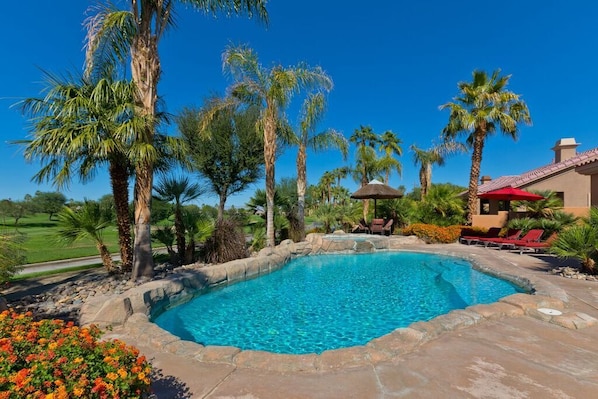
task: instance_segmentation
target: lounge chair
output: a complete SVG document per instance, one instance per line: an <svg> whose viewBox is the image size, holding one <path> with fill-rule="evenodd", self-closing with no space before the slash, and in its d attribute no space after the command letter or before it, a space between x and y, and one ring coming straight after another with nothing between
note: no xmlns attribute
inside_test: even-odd
<svg viewBox="0 0 598 399"><path fill-rule="evenodd" d="M459 241L468 245L471 245L472 243L476 243L482 238L498 238L500 233L501 229L500 227L490 227L486 233L479 235L476 236L470 235L460 237Z"/></svg>
<svg viewBox="0 0 598 399"><path fill-rule="evenodd" d="M511 240L503 240L497 244L500 250L504 247L507 247L511 249L515 248L517 246L521 246L535 242L539 242L544 232L544 229L530 229L521 239Z"/></svg>
<svg viewBox="0 0 598 399"><path fill-rule="evenodd" d="M503 242L511 242L509 241L520 239L522 231L518 229L509 229L504 237L486 237L478 239L478 244L481 244L487 247L490 245L498 245Z"/></svg>
<svg viewBox="0 0 598 399"><path fill-rule="evenodd" d="M354 233L366 233L366 234L370 232L370 230L367 224L364 219L361 219L358 224L354 226L351 232Z"/></svg>
<svg viewBox="0 0 598 399"><path fill-rule="evenodd" d="M527 242L514 245L514 249L519 250L519 253L522 254L524 249L528 249L533 251L535 253L544 251L549 248L552 244L558 237L557 232L553 233L544 241Z"/></svg>
<svg viewBox="0 0 598 399"><path fill-rule="evenodd" d="M389 219L383 227L383 234L385 235L389 235L391 234L392 226L394 221L393 219Z"/></svg>
<svg viewBox="0 0 598 399"><path fill-rule="evenodd" d="M373 234L383 234L384 232L384 228L385 222L384 224L384 219L376 219L376 218L372 220L370 227L370 232Z"/></svg>

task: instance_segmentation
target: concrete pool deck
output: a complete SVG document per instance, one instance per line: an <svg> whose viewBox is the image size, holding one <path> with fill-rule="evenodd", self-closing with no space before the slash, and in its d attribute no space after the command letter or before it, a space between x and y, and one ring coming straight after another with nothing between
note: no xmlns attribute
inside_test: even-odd
<svg viewBox="0 0 598 399"><path fill-rule="evenodd" d="M256 351L242 351L228 347L203 347L183 341L174 341L170 335L153 329L139 313L132 315L124 326L117 326L110 335L137 347L152 363L157 372L155 376L155 393L158 398L502 398L586 398L598 396L598 300L598 282L568 279L548 273L559 261L548 255L528 255L460 244L432 245L410 244L401 249L451 254L472 259L482 265L490 265L495 272L518 276L532 283L540 295L515 294L496 304L475 306L401 329L362 346L326 352L320 355L279 355ZM559 309L562 316L553 316L538 312L538 308Z"/></svg>

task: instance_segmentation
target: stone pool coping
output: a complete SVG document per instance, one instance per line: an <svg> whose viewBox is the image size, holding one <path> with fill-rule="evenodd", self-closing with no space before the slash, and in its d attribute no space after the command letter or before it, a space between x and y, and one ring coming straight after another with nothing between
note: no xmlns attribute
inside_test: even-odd
<svg viewBox="0 0 598 399"><path fill-rule="evenodd" d="M187 266L164 279L152 281L133 288L121 294L95 298L82 306L80 319L81 324L115 328L127 335L129 341L151 346L162 351L205 363L227 364L236 367L282 372L324 372L398 360L400 356L415 350L420 346L439 337L444 333L470 327L487 321L510 317L529 316L569 328L583 328L597 321L584 314L565 311L568 297L565 291L508 261L492 252L461 246L427 245L415 237L358 235L334 235L309 234L305 242L297 243L287 240L275 248L262 250L258 256L207 267ZM279 269L292 258L311 254L385 251L390 250L427 252L460 257L468 260L478 269L511 281L530 290L534 294L516 294L508 296L492 304L471 306L461 310L455 310L426 322L417 322L370 341L366 345L325 351L320 354L289 355L225 346L206 346L181 339L150 322L151 315L170 305L180 303L191 298L203 289L257 277ZM559 309L563 315L553 316L538 312L540 308Z"/></svg>

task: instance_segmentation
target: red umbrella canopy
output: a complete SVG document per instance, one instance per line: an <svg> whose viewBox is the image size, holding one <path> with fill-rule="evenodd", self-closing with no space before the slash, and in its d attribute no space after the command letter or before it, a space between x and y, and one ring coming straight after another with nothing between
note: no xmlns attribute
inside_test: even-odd
<svg viewBox="0 0 598 399"><path fill-rule="evenodd" d="M478 195L479 198L512 201L537 201L545 198L544 197L521 189L510 187L505 187L498 189L494 190L484 193Z"/></svg>

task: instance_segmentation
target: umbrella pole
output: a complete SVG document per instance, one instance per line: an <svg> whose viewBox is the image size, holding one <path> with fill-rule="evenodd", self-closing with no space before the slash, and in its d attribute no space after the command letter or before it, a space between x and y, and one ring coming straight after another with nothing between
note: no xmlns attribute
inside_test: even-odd
<svg viewBox="0 0 598 399"><path fill-rule="evenodd" d="M377 218L377 199L374 198L374 202L375 208L374 218Z"/></svg>

